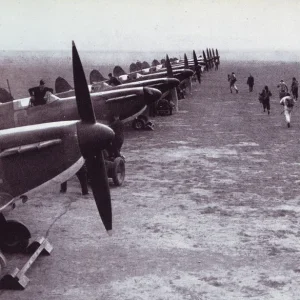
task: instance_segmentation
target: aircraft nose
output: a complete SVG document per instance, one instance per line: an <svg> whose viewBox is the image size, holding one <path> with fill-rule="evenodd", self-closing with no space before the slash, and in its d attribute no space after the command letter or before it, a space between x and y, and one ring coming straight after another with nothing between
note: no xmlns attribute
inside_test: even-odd
<svg viewBox="0 0 300 300"><path fill-rule="evenodd" d="M100 151L107 148L110 143L113 139L115 135L113 130L107 126L103 124L97 123L92 124L79 122L77 125L77 132L79 143L80 148L83 156L86 157L92 154L96 155Z"/></svg>
<svg viewBox="0 0 300 300"><path fill-rule="evenodd" d="M191 70L185 69L183 73L184 77L187 78L192 76L193 75L193 71Z"/></svg>
<svg viewBox="0 0 300 300"><path fill-rule="evenodd" d="M177 87L179 85L180 81L178 79L174 78L168 78L168 86L171 88Z"/></svg>
<svg viewBox="0 0 300 300"><path fill-rule="evenodd" d="M144 92L145 101L147 105L151 104L156 101L161 97L162 93L157 89L148 87L145 87L143 88Z"/></svg>

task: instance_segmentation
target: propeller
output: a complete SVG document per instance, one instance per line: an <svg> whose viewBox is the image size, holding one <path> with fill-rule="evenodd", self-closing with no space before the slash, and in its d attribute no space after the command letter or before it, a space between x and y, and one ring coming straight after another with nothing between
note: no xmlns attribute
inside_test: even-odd
<svg viewBox="0 0 300 300"><path fill-rule="evenodd" d="M208 63L208 69L212 68L211 67L209 54L208 49L208 48L206 48L206 55Z"/></svg>
<svg viewBox="0 0 300 300"><path fill-rule="evenodd" d="M201 83L201 68L198 63L197 57L194 49L193 51L193 55L195 70L197 78L199 83Z"/></svg>
<svg viewBox="0 0 300 300"><path fill-rule="evenodd" d="M213 47L212 49L212 53L214 62L216 62L216 58L215 53Z"/></svg>
<svg viewBox="0 0 300 300"><path fill-rule="evenodd" d="M218 61L219 65L220 63L220 57L218 51L218 49L216 49L216 53Z"/></svg>
<svg viewBox="0 0 300 300"><path fill-rule="evenodd" d="M211 65L213 69L214 64L214 60L211 49L209 47L209 52L211 61Z"/></svg>
<svg viewBox="0 0 300 300"><path fill-rule="evenodd" d="M208 70L208 64L207 60L204 49L203 51L203 55L205 66L207 72Z"/></svg>
<svg viewBox="0 0 300 300"><path fill-rule="evenodd" d="M184 54L184 67L185 69L189 69L189 65L188 60L186 54Z"/></svg>
<svg viewBox="0 0 300 300"><path fill-rule="evenodd" d="M79 145L82 154L86 161L87 170L91 179L91 185L95 201L101 218L106 230L110 233L112 226L112 216L111 199L106 170L105 163L102 151L107 147L114 137L114 132L108 127L97 122L95 116L93 107L86 79L80 58L73 40L72 45L73 73L75 93L78 111L81 121L77 123L77 130Z"/></svg>
<svg viewBox="0 0 300 300"><path fill-rule="evenodd" d="M167 76L169 78L174 78L173 72L170 61L168 55L166 55L166 60Z"/></svg>

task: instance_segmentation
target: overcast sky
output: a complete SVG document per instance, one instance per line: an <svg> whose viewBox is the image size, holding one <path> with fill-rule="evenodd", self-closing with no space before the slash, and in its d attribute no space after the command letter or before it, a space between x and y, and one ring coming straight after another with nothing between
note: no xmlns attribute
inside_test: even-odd
<svg viewBox="0 0 300 300"><path fill-rule="evenodd" d="M0 0L1 10L0 22L1 50L70 50L71 40L75 40L77 47L81 50L122 50L145 51L185 50L195 48L242 49L289 50L300 50L300 0L213 0L209 1L201 0L72 0Z"/></svg>

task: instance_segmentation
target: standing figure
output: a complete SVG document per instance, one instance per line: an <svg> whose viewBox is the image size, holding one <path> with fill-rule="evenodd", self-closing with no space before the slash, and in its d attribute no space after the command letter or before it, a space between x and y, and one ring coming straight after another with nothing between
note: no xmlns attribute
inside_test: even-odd
<svg viewBox="0 0 300 300"><path fill-rule="evenodd" d="M109 156L112 157L116 158L117 157L122 157L121 153L120 153L124 140L124 126L123 122L119 119L119 116L114 115L113 118L113 120L109 126L114 131L115 135L115 136L111 144L108 148Z"/></svg>
<svg viewBox="0 0 300 300"><path fill-rule="evenodd" d="M236 85L235 84L235 83L237 80L236 76L234 72L233 71L231 75L228 74L228 80L230 83L230 90L232 94L232 89L233 87L236 92L237 93L238 93L238 89Z"/></svg>
<svg viewBox="0 0 300 300"><path fill-rule="evenodd" d="M82 195L87 195L89 194L88 189L88 185L87 170L85 165L83 165L80 170L76 173L76 175L80 183L82 192ZM63 183L62 182L60 192L62 193L66 193L67 189L67 181Z"/></svg>
<svg viewBox="0 0 300 300"><path fill-rule="evenodd" d="M247 80L247 85L249 85L249 92L252 92L253 90L254 82L254 78L250 73L250 75Z"/></svg>
<svg viewBox="0 0 300 300"><path fill-rule="evenodd" d="M297 101L298 97L298 82L294 76L292 80L291 91L293 96L296 101Z"/></svg>
<svg viewBox="0 0 300 300"><path fill-rule="evenodd" d="M265 112L266 108L269 115L270 113L270 98L272 95L271 91L269 90L268 86L265 86L260 95L261 96L261 100L263 105L264 112Z"/></svg>
<svg viewBox="0 0 300 300"><path fill-rule="evenodd" d="M219 63L219 59L217 57L215 60L215 70L218 70Z"/></svg>
<svg viewBox="0 0 300 300"><path fill-rule="evenodd" d="M282 99L288 92L288 87L284 81L282 80L280 80L279 85L278 83L277 88L279 88L279 98Z"/></svg>
<svg viewBox="0 0 300 300"><path fill-rule="evenodd" d="M288 129L289 128L290 128L291 117L291 113L295 103L295 101L294 99L288 92L287 95L283 97L280 101L280 104L284 106L284 113L286 120Z"/></svg>
<svg viewBox="0 0 300 300"><path fill-rule="evenodd" d="M110 73L108 74L109 80L107 81L107 85L108 84L112 86L122 85L121 84L121 83L116 77L112 76L112 73Z"/></svg>
<svg viewBox="0 0 300 300"><path fill-rule="evenodd" d="M46 104L46 99L44 98L46 94L48 91L52 93L53 93L53 89L51 88L45 87L45 82L42 80L40 80L40 85L36 87L30 88L28 91L31 97L30 100L30 105L33 106L41 105Z"/></svg>

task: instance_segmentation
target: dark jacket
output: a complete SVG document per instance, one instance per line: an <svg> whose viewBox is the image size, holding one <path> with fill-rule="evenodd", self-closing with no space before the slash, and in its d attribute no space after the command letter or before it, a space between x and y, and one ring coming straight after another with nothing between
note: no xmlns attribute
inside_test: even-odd
<svg viewBox="0 0 300 300"><path fill-rule="evenodd" d="M254 84L254 77L253 76L249 76L247 80L247 84L250 86L253 86Z"/></svg>
<svg viewBox="0 0 300 300"><path fill-rule="evenodd" d="M111 77L108 81L107 83L112 86L116 86L121 84L121 82L115 77Z"/></svg>
<svg viewBox="0 0 300 300"><path fill-rule="evenodd" d="M271 96L272 96L272 92L271 94L270 90L265 90L265 89L262 91L263 101L269 101Z"/></svg>
<svg viewBox="0 0 300 300"><path fill-rule="evenodd" d="M114 131L115 135L115 139L118 140L119 140L123 141L124 139L124 125L121 120L120 121L119 119L114 121L110 124L110 128Z"/></svg>
<svg viewBox="0 0 300 300"><path fill-rule="evenodd" d="M34 96L34 101L33 99L32 103L34 106L38 105L42 105L46 103L46 100L44 98L47 91L53 93L53 89L52 88L44 87L42 91L39 86L36 87L30 88L28 91L30 95L30 96Z"/></svg>

